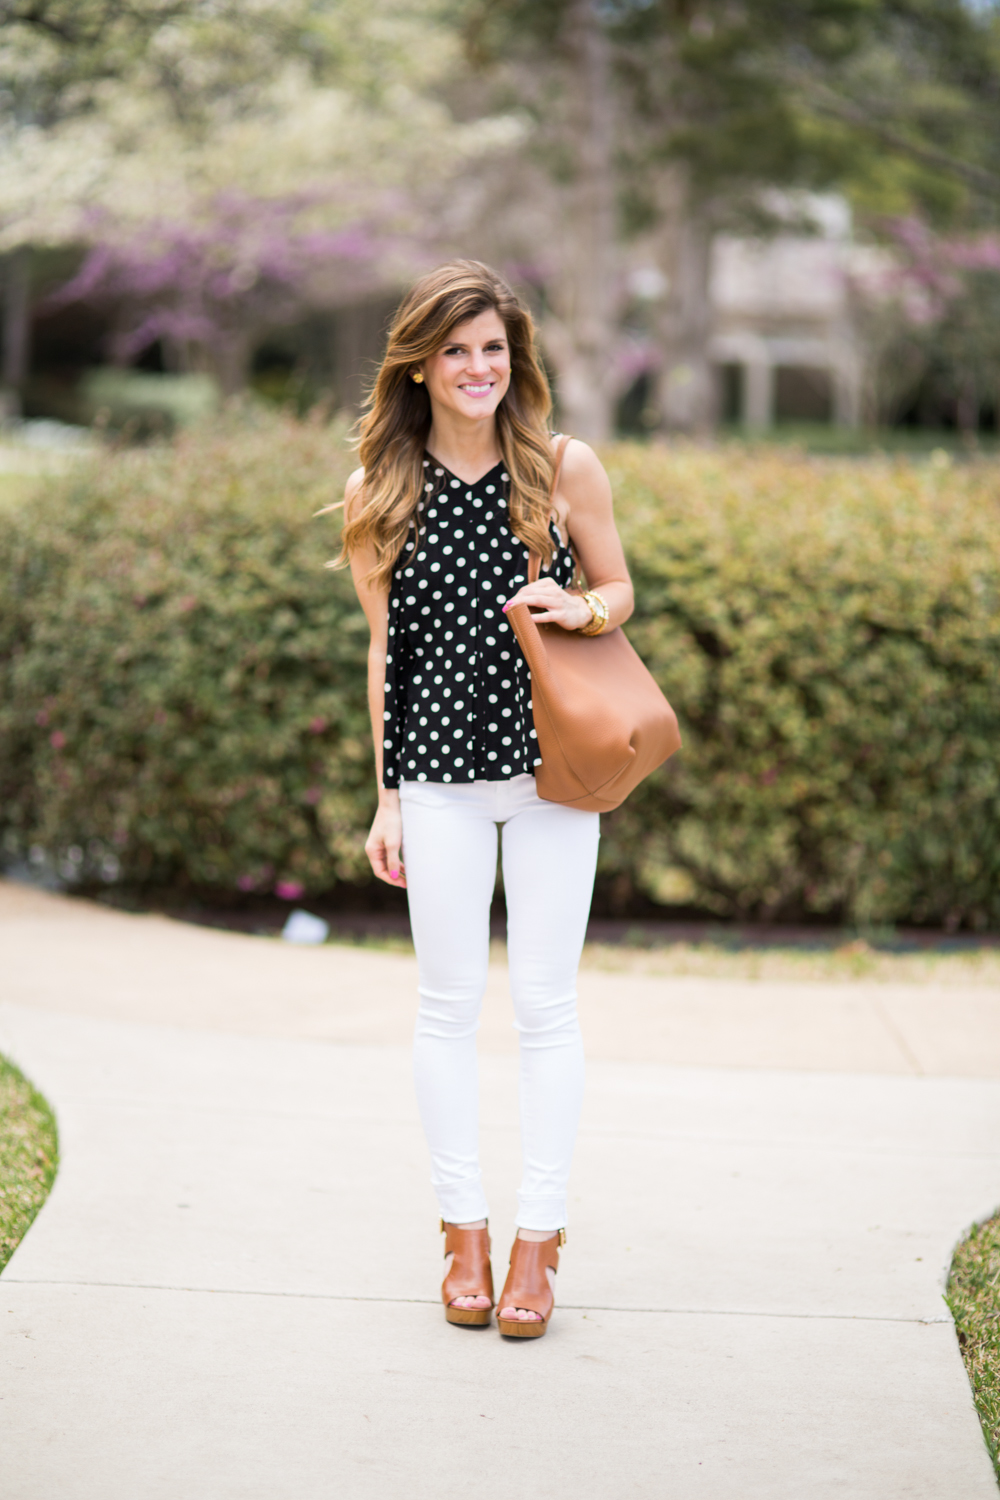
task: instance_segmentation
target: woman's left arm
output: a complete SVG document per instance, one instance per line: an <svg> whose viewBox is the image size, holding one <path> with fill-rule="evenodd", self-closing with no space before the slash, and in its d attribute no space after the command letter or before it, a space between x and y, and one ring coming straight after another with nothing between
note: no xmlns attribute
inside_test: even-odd
<svg viewBox="0 0 1000 1500"><path fill-rule="evenodd" d="M631 616L634 606L633 590L613 515L611 484L602 464L590 446L574 438L567 445L556 495L556 511L563 529L568 531L590 590L599 593L608 606L609 618L605 630L622 624ZM515 604L525 603L544 612L534 614L536 624L553 623L573 631L589 624L594 616L580 595L563 590L552 578L542 578L521 588L504 606L505 611Z"/></svg>

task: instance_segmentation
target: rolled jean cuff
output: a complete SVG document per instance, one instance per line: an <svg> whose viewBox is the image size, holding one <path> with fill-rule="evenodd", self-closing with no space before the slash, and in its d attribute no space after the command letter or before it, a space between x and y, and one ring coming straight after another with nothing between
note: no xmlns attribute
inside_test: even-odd
<svg viewBox="0 0 1000 1500"><path fill-rule="evenodd" d="M518 1191L518 1210L515 1221L516 1227L540 1232L549 1231L553 1233L567 1226L567 1205L565 1196L543 1195L527 1195Z"/></svg>
<svg viewBox="0 0 1000 1500"><path fill-rule="evenodd" d="M488 1207L480 1173L476 1176L453 1182L433 1184L441 1216L447 1223L456 1224L471 1223L488 1217Z"/></svg>

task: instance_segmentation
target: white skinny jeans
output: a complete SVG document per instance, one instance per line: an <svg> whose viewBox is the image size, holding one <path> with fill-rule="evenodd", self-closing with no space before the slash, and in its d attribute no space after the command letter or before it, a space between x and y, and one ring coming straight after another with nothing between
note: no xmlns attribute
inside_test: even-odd
<svg viewBox="0 0 1000 1500"><path fill-rule="evenodd" d="M420 1004L415 1033L414 1059L417 1100L432 1159L432 1183L445 1221L471 1222L488 1216L478 1153L478 1075L475 1037L488 968L490 907L495 885L498 824L502 826L502 862L507 911L509 969L516 1028L520 1035L520 1105L523 1169L516 1222L520 1228L552 1232L565 1226L568 1177L582 1100L584 1059L576 1008L576 977L591 902L599 834L599 815L548 803L538 798L533 775L522 775L511 780L451 784L404 782L400 787L405 865L411 924L418 961Z"/></svg>

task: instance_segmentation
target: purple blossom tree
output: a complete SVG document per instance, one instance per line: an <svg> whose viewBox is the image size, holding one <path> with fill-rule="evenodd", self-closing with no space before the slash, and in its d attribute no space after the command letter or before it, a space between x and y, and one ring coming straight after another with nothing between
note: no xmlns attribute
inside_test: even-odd
<svg viewBox="0 0 1000 1500"><path fill-rule="evenodd" d="M338 229L310 226L326 206L318 193L300 193L281 199L259 199L232 190L205 201L196 217L181 222L165 216L128 231L106 216L93 216L87 228L91 247L76 275L52 296L49 305L85 302L113 308L116 322L110 352L115 363L126 364L159 340L170 350L179 368L206 368L215 375L224 394L233 394L245 386L254 345L267 330L294 320L309 305L352 302L385 282L385 265L394 247L394 236L362 220Z"/></svg>
<svg viewBox="0 0 1000 1500"><path fill-rule="evenodd" d="M970 438L976 432L984 406L993 410L1000 422L1000 233L991 230L969 235L939 236L919 219L907 218L887 225L892 256L859 290L875 321L881 318L880 381L883 391L892 393L897 407L912 399L918 388L934 408L952 413L957 427Z"/></svg>

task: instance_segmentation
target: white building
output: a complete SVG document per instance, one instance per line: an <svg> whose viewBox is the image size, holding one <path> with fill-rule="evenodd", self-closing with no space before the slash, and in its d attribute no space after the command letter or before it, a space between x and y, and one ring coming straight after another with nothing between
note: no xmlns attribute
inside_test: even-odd
<svg viewBox="0 0 1000 1500"><path fill-rule="evenodd" d="M840 198L810 196L805 205L817 233L782 233L773 238L757 240L721 235L714 240L710 284L712 310L711 359L719 372L722 418L754 428L768 428L777 420L827 421L851 427L860 423L863 362L850 293L852 276L867 267L874 252L852 241L850 209Z"/></svg>

